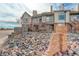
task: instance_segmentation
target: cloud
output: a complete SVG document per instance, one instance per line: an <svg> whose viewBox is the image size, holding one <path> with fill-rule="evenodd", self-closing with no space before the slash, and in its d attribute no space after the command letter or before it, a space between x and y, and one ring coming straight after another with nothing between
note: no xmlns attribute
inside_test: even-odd
<svg viewBox="0 0 79 59"><path fill-rule="evenodd" d="M64 5L65 9L70 9L68 10L75 9L75 6L78 4L72 3L65 3Z"/></svg>
<svg viewBox="0 0 79 59"><path fill-rule="evenodd" d="M2 28L4 28L6 26L6 28L9 28L9 26L10 26L10 29L13 26L16 27L16 25L14 25L12 22L17 22L17 19L20 19L20 18L25 11L32 15L32 12L33 10L37 10L38 11L38 13L41 13L41 12L47 12L50 11L50 5L52 5L54 10L59 10L61 4L60 3L27 3L27 2L26 3L0 3L0 24L1 26L0 27L2 26L1 23L4 24ZM64 3L64 7L65 7L65 9L67 9L68 10L69 9L69 10L76 7L75 7L77 4L74 4L74 3ZM5 22L7 22L6 24L4 24ZM8 26L7 23L9 24ZM4 23L2 23L3 21ZM10 24L8 22L10 22ZM12 24L12 26L10 26Z"/></svg>
<svg viewBox="0 0 79 59"><path fill-rule="evenodd" d="M31 10L30 11L31 14L33 10L37 10L38 12L38 13L50 11L50 5L52 5L54 10L59 10L61 5L61 3L25 3L26 7ZM64 3L64 5L65 9L70 10L73 8L75 8L76 4L77 3Z"/></svg>
<svg viewBox="0 0 79 59"><path fill-rule="evenodd" d="M20 17L21 17L22 13L28 10L28 8L26 8L23 4L15 3L0 3L0 20L3 21L7 21L5 20L9 21L13 21L14 18L14 23L16 19Z"/></svg>
<svg viewBox="0 0 79 59"><path fill-rule="evenodd" d="M19 19L26 10L29 14L33 14L32 13L33 10L37 10L38 12L38 13L50 11L50 5L52 5L54 10L58 10L61 4L59 3L0 3L0 20L3 21L14 21L15 22L18 17ZM70 9L74 8L76 4L70 3L64 3L65 10L66 9Z"/></svg>

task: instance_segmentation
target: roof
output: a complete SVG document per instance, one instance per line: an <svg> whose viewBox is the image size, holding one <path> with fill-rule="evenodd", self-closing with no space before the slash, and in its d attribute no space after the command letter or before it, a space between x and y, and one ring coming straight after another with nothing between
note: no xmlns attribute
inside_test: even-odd
<svg viewBox="0 0 79 59"><path fill-rule="evenodd" d="M63 12L71 11L69 10L57 10L53 12L60 12L65 11Z"/></svg>
<svg viewBox="0 0 79 59"><path fill-rule="evenodd" d="M21 18L21 20L24 16L26 14L31 17L31 15L26 12L24 12Z"/></svg>
<svg viewBox="0 0 79 59"><path fill-rule="evenodd" d="M54 12L43 12L43 13L35 15L36 16L31 16L34 17L38 17L45 16L54 15Z"/></svg>
<svg viewBox="0 0 79 59"><path fill-rule="evenodd" d="M31 17L35 18L33 17L38 17L45 16L54 15L54 12L58 12L65 11L63 12L69 11L70 13L70 15L79 15L79 11L75 11L67 10L56 10L58 11L48 12L44 12L40 14L38 14L34 16Z"/></svg>
<svg viewBox="0 0 79 59"><path fill-rule="evenodd" d="M70 15L79 15L79 11L72 11L71 10Z"/></svg>

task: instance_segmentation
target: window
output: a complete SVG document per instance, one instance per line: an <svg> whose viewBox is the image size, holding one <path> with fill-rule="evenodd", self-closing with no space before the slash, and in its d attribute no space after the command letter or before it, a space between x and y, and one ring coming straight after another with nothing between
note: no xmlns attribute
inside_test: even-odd
<svg viewBox="0 0 79 59"><path fill-rule="evenodd" d="M23 18L25 19L22 21L27 22L27 18Z"/></svg>
<svg viewBox="0 0 79 59"><path fill-rule="evenodd" d="M53 20L53 16L47 16L46 20L48 21L52 21Z"/></svg>
<svg viewBox="0 0 79 59"><path fill-rule="evenodd" d="M42 19L39 19L39 22L42 22Z"/></svg>
<svg viewBox="0 0 79 59"><path fill-rule="evenodd" d="M48 21L50 21L50 17L48 15L46 19Z"/></svg>
<svg viewBox="0 0 79 59"><path fill-rule="evenodd" d="M27 22L27 19L26 20Z"/></svg>
<svg viewBox="0 0 79 59"><path fill-rule="evenodd" d="M66 14L64 13L60 13L59 16L59 20L65 20L66 18Z"/></svg>
<svg viewBox="0 0 79 59"><path fill-rule="evenodd" d="M77 15L77 19L79 19L79 15Z"/></svg>

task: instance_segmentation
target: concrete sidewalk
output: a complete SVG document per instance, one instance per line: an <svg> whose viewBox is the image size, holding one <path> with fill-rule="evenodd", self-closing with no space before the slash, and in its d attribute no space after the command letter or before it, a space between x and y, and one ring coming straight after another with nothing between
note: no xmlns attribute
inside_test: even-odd
<svg viewBox="0 0 79 59"><path fill-rule="evenodd" d="M8 35L12 33L14 31L12 30L0 30L0 46L1 48L3 44L4 44L8 37Z"/></svg>

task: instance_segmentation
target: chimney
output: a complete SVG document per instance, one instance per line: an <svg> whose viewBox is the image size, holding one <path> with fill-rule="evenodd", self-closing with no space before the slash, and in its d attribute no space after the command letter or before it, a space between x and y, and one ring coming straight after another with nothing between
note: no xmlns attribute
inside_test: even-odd
<svg viewBox="0 0 79 59"><path fill-rule="evenodd" d="M62 3L60 7L60 10L64 10L64 3Z"/></svg>
<svg viewBox="0 0 79 59"><path fill-rule="evenodd" d="M53 10L53 6L51 4L50 8L50 12L54 11Z"/></svg>
<svg viewBox="0 0 79 59"><path fill-rule="evenodd" d="M33 10L33 16L37 15L37 11L35 10Z"/></svg>

